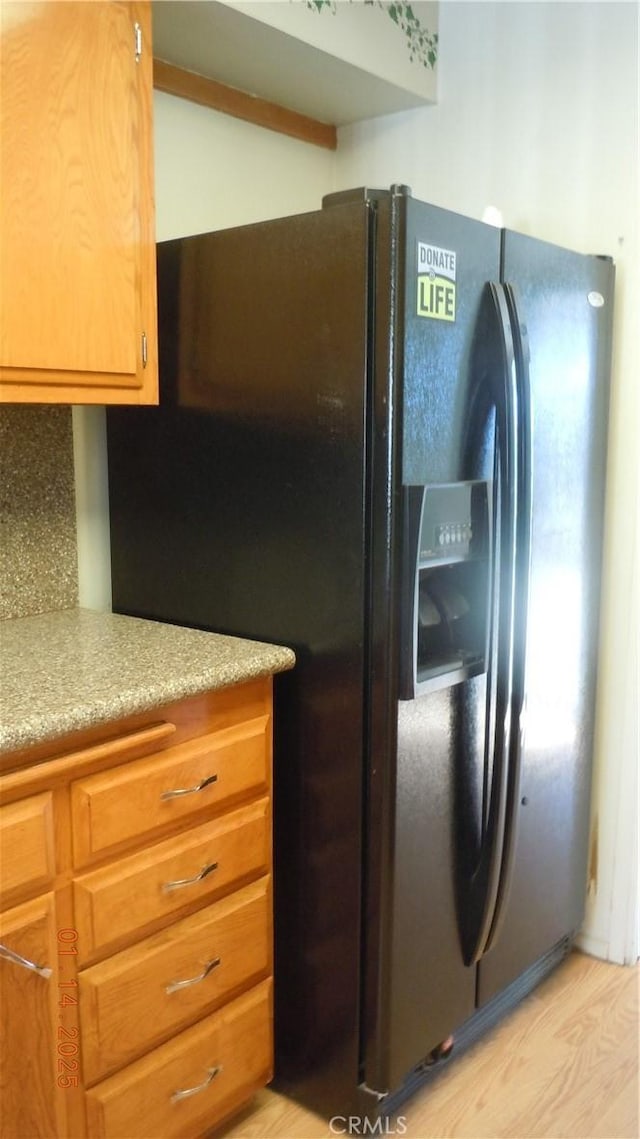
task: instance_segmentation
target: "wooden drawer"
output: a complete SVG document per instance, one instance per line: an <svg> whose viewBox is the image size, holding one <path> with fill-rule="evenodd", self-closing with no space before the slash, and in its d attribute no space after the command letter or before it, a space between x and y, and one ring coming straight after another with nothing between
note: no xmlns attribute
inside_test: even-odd
<svg viewBox="0 0 640 1139"><path fill-rule="evenodd" d="M199 901L210 901L240 881L266 873L270 863L270 819L268 799L261 799L162 842L140 853L121 859L108 867L81 875L73 884L75 921L78 932L78 962L82 965L99 951L103 951L137 933L143 936L156 923Z"/></svg>
<svg viewBox="0 0 640 1139"><path fill-rule="evenodd" d="M132 1060L221 1003L240 988L254 984L271 971L270 878L264 878L78 975L85 1084L90 1084Z"/></svg>
<svg viewBox="0 0 640 1139"><path fill-rule="evenodd" d="M268 772L270 716L262 716L226 729L199 737L149 757L131 762L74 782L71 789L74 860L76 866L81 866L129 841L146 837L156 831L168 831L203 810L220 808L251 792L265 791L268 786Z"/></svg>
<svg viewBox="0 0 640 1139"><path fill-rule="evenodd" d="M151 1136L161 1136L165 1139L198 1135L232 1112L270 1079L272 1072L272 1037L271 982L266 981L122 1071L97 1085L87 1093L88 1132L93 1139L147 1139ZM179 1092L193 1093L180 1097Z"/></svg>
<svg viewBox="0 0 640 1139"><path fill-rule="evenodd" d="M55 866L52 793L48 792L0 807L0 900L3 907L10 906L31 894L45 890L53 882Z"/></svg>

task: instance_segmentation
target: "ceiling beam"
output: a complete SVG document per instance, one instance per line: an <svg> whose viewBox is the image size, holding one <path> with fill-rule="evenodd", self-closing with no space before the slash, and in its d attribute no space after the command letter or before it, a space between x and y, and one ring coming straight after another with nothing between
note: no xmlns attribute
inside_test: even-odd
<svg viewBox="0 0 640 1139"><path fill-rule="evenodd" d="M201 75L175 66L159 59L153 58L153 80L155 89L189 100L254 124L327 149L335 150L337 146L336 126L324 123Z"/></svg>

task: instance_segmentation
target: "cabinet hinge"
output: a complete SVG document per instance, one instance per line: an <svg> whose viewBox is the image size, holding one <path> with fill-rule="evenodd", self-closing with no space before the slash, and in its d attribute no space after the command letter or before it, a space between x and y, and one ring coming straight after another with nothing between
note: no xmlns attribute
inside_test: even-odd
<svg viewBox="0 0 640 1139"><path fill-rule="evenodd" d="M147 337L145 332L143 332L141 338L142 362L143 368L147 366L148 355L147 342Z"/></svg>
<svg viewBox="0 0 640 1139"><path fill-rule="evenodd" d="M141 59L143 46L142 31L141 25L135 21L134 28L135 63L139 63Z"/></svg>

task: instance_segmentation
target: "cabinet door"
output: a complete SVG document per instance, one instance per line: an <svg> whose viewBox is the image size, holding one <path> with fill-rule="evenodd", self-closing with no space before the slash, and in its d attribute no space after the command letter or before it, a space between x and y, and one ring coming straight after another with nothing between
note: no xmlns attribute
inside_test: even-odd
<svg viewBox="0 0 640 1139"><path fill-rule="evenodd" d="M65 1133L63 1115L57 1113L61 1093L56 1086L58 1000L57 953L53 895L49 894L0 915L0 1017L2 1028L0 1035L0 1130L3 1135L53 1139ZM20 958L35 965L53 970L51 976L44 976L20 962ZM3 956L3 949L20 956L15 961Z"/></svg>
<svg viewBox="0 0 640 1139"><path fill-rule="evenodd" d="M0 82L2 211L0 217L0 257L2 296L0 335L0 398L7 401L157 403L154 227L151 156L152 58L149 3L12 1L2 3Z"/></svg>

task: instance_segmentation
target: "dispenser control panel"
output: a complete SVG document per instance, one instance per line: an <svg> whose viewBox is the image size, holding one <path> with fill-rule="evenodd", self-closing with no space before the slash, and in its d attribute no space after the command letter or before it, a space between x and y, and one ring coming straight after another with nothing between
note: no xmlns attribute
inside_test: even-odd
<svg viewBox="0 0 640 1139"><path fill-rule="evenodd" d="M460 522L452 522L437 525L435 531L435 549L439 548L444 552L448 548L459 546L467 547L470 543L473 536L473 527L469 521L464 521Z"/></svg>
<svg viewBox="0 0 640 1139"><path fill-rule="evenodd" d="M420 532L419 557L421 563L428 562L438 559L464 558L481 555L486 544L487 512L487 484L483 482L470 482L425 488Z"/></svg>

